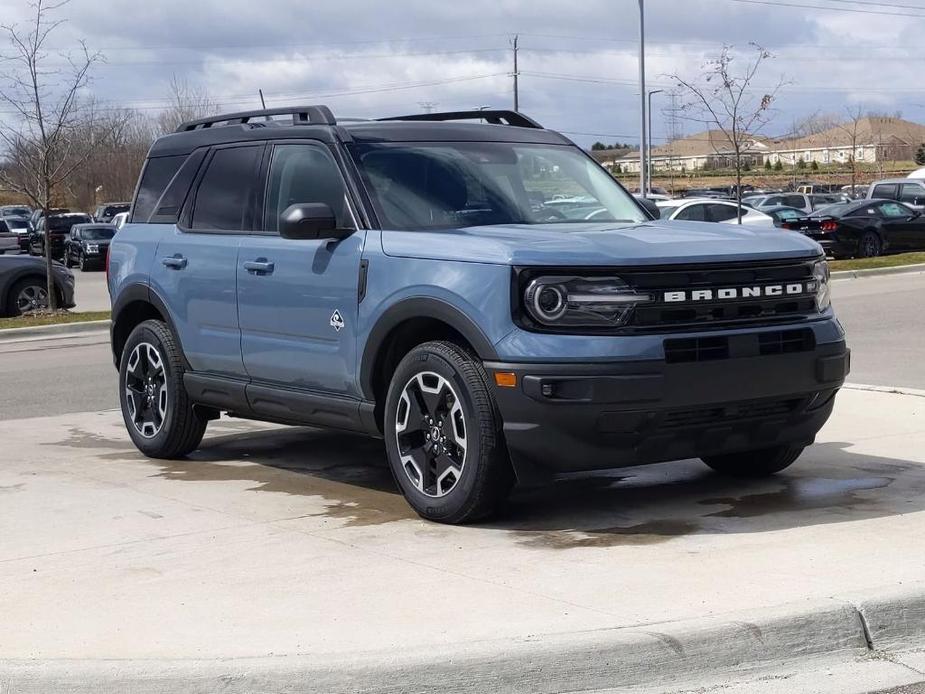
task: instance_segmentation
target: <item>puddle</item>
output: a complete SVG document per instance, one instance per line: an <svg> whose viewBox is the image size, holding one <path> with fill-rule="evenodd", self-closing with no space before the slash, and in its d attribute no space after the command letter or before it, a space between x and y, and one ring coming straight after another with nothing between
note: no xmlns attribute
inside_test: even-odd
<svg viewBox="0 0 925 694"><path fill-rule="evenodd" d="M701 527L697 522L681 520L654 520L632 525L590 530L567 530L534 532L520 531L520 545L533 548L544 548L557 550L592 547L609 547L631 545L652 545L662 543L674 538L696 532Z"/></svg>
<svg viewBox="0 0 925 694"><path fill-rule="evenodd" d="M783 484L780 490L735 496L703 499L697 503L706 506L722 505L730 508L707 514L706 517L727 518L749 518L762 517L774 513L824 509L834 507L849 509L864 503L872 503L877 500L862 498L858 493L888 487L894 480L889 477L870 477L866 478L832 479L826 478L780 479Z"/></svg>

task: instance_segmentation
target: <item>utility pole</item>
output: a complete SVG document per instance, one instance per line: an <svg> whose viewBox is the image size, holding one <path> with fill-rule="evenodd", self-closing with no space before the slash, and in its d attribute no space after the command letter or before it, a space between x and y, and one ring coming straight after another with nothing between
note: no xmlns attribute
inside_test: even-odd
<svg viewBox="0 0 925 694"><path fill-rule="evenodd" d="M646 192L651 193L652 183L652 170L653 166L652 157L652 144L654 137L652 123L652 96L657 93L661 93L665 90L657 89L648 92L648 101L647 105L648 115L648 130L647 153L648 168L647 179L648 188Z"/></svg>
<svg viewBox="0 0 925 694"><path fill-rule="evenodd" d="M640 93L640 194L644 195L647 189L646 176L646 166L647 120L646 107L647 95L645 79L645 23L644 0L638 0L639 4L639 71Z"/></svg>
<svg viewBox="0 0 925 694"><path fill-rule="evenodd" d="M518 61L518 46L519 36L515 34L512 41L513 57L513 92L514 110L515 112L519 111L519 89L518 80L519 76Z"/></svg>
<svg viewBox="0 0 925 694"><path fill-rule="evenodd" d="M437 102L421 101L417 103L421 108L424 113L433 113L438 104Z"/></svg>

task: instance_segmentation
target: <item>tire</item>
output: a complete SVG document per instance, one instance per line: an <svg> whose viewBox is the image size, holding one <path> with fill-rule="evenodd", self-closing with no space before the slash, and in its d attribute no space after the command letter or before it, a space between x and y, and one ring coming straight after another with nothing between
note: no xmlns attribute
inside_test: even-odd
<svg viewBox="0 0 925 694"><path fill-rule="evenodd" d="M721 455L704 457L703 462L714 470L722 474L737 477L756 478L765 477L778 473L793 464L803 452L804 447L784 445L768 448Z"/></svg>
<svg viewBox="0 0 925 694"><path fill-rule="evenodd" d="M48 307L47 287L43 278L24 278L13 285L8 294L6 310L7 315L16 316L22 315L24 312Z"/></svg>
<svg viewBox="0 0 925 694"><path fill-rule="evenodd" d="M867 231L861 238L858 244L857 256L861 258L872 257L876 257L880 255L882 250L882 245L879 238L875 232Z"/></svg>
<svg viewBox="0 0 925 694"><path fill-rule="evenodd" d="M392 377L386 400L384 428L388 460L397 484L410 505L423 518L441 523L458 524L476 521L494 513L506 499L513 485L514 476L502 435L502 420L490 391L484 367L475 355L453 343L435 340L415 347L401 360ZM439 434L440 444L435 444L433 434Z"/></svg>
<svg viewBox="0 0 925 694"><path fill-rule="evenodd" d="M66 250L64 256L64 261L63 261L66 268L72 268L73 266L70 253Z"/></svg>
<svg viewBox="0 0 925 694"><path fill-rule="evenodd" d="M85 259L85 256L81 253L78 259L78 266L81 272L86 272L88 266Z"/></svg>
<svg viewBox="0 0 925 694"><path fill-rule="evenodd" d="M198 447L206 430L207 420L197 414L189 399L183 383L184 361L181 351L172 333L162 321L149 320L141 323L129 335L120 357L119 376L119 396L125 426L136 447L147 457L171 459L184 457Z"/></svg>

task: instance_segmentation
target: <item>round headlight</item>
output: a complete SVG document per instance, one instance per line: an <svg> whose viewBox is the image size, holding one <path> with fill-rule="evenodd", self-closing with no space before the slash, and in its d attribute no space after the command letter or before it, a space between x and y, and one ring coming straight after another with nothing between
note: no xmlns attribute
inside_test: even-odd
<svg viewBox="0 0 925 694"><path fill-rule="evenodd" d="M559 284L544 284L536 280L529 284L526 294L527 303L538 320L546 322L554 322L564 315L568 307L566 289Z"/></svg>

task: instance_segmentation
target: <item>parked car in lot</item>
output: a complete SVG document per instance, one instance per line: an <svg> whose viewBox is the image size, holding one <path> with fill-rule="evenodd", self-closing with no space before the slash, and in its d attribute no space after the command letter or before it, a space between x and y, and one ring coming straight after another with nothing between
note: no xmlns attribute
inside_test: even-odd
<svg viewBox="0 0 925 694"><path fill-rule="evenodd" d="M126 202L112 202L110 203L103 203L96 208L93 214L93 221L104 223L111 223L113 219L117 214L130 211L130 203Z"/></svg>
<svg viewBox="0 0 925 694"><path fill-rule="evenodd" d="M802 210L784 206L764 208L760 211L772 218L775 226L782 227L784 222L802 218L807 214Z"/></svg>
<svg viewBox="0 0 925 694"><path fill-rule="evenodd" d="M38 225L39 220L44 216L44 211L40 208L32 211L29 222L32 228L35 229ZM58 215L72 212L69 208L52 208L48 211L50 215Z"/></svg>
<svg viewBox="0 0 925 694"><path fill-rule="evenodd" d="M731 224L738 224L738 206L735 202L713 199L697 199L684 198L657 203L663 219L682 221L713 222ZM750 226L759 226L770 227L774 226L774 219L765 213L755 210L743 204L742 211L742 224Z"/></svg>
<svg viewBox="0 0 925 694"><path fill-rule="evenodd" d="M46 265L43 259L19 255L0 257L0 315L16 316L22 313L48 307L48 303ZM56 298L58 306L62 308L71 308L75 306L74 297L74 277L72 272L58 263L53 263L54 285L58 293Z"/></svg>
<svg viewBox="0 0 925 694"><path fill-rule="evenodd" d="M129 216L129 212L120 212L113 217L111 223L117 230L123 227L126 222Z"/></svg>
<svg viewBox="0 0 925 694"><path fill-rule="evenodd" d="M31 228L28 218L23 216L15 216L9 215L0 217L6 224L9 230L15 237L17 241L17 250L21 252L28 251L29 243L29 235Z"/></svg>
<svg viewBox="0 0 925 694"><path fill-rule="evenodd" d="M10 252L19 253L19 245L18 236L13 232L11 227L7 223L5 219L0 218L0 255Z"/></svg>
<svg viewBox="0 0 925 694"><path fill-rule="evenodd" d="M0 217L14 216L15 217L24 217L28 218L33 212L32 208L26 205L5 205L0 207Z"/></svg>
<svg viewBox="0 0 925 694"><path fill-rule="evenodd" d="M48 219L40 217L37 226L31 231L28 252L32 255L45 255L45 230L47 225L49 231L49 241L51 245L51 254L54 259L63 260L64 256L65 241L74 225L88 223L92 221L89 215L81 213L63 213L51 215Z"/></svg>
<svg viewBox="0 0 925 694"><path fill-rule="evenodd" d="M536 483L558 472L610 468L696 457L723 474L755 477L777 473L794 462L829 416L849 367L845 335L830 306L828 267L816 243L802 236L740 227L656 221L609 173L571 141L516 112L488 111L419 114L376 121L338 121L325 105L221 115L188 123L150 147L129 220L110 247L108 283L113 302L112 349L119 373L118 394L128 435L140 451L155 458L181 458L198 447L208 423L222 413L288 424L311 424L382 436L395 483L422 517L451 524L476 520L498 508L516 480ZM589 221L585 204L546 205L528 191L543 191L543 200L588 197L607 213Z"/></svg>
<svg viewBox="0 0 925 694"><path fill-rule="evenodd" d="M64 257L63 261L66 267L79 266L80 271L85 271L93 267L102 268L105 263L111 241L117 230L113 225L96 223L77 224L72 227L64 245Z"/></svg>
<svg viewBox="0 0 925 694"><path fill-rule="evenodd" d="M916 210L921 211L925 210L925 180L919 180L903 178L879 180L872 182L868 188L866 199L886 199L898 201Z"/></svg>
<svg viewBox="0 0 925 694"><path fill-rule="evenodd" d="M847 257L874 257L883 253L925 250L925 218L921 213L902 203L890 200L862 200L826 207L807 217L785 222L784 228L801 232L819 243L828 254L836 258Z"/></svg>

